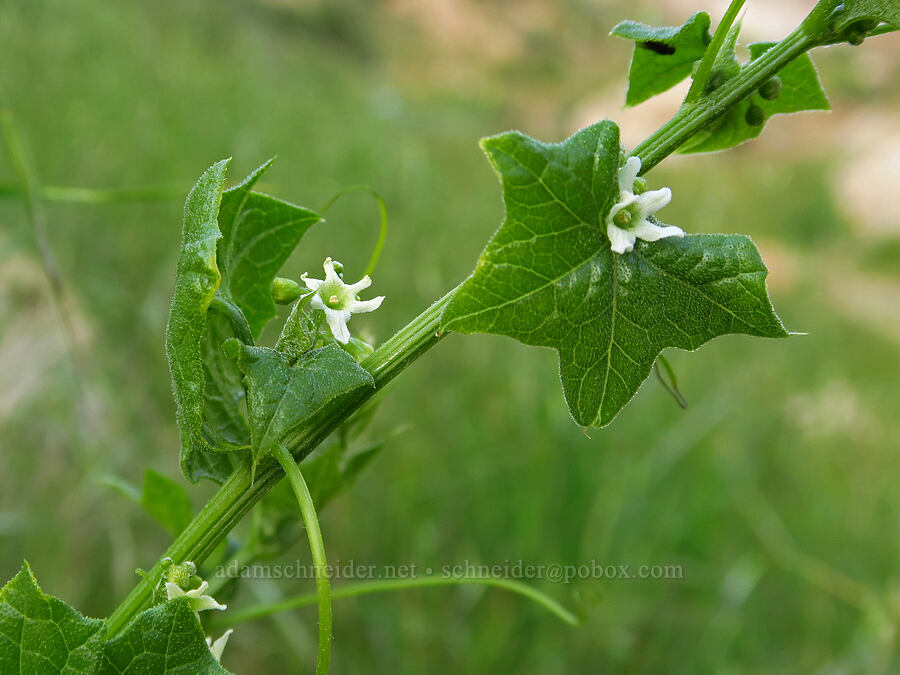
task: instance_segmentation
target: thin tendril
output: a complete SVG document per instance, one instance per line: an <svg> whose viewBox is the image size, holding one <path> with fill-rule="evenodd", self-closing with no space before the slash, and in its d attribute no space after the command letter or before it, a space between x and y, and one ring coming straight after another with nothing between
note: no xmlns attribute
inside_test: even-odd
<svg viewBox="0 0 900 675"><path fill-rule="evenodd" d="M569 625L576 626L580 624L578 617L551 597L536 589L519 581L496 577L463 576L457 577L442 577L420 577L407 579L378 580L348 585L335 590L331 594L332 599L351 597L376 593L426 587L466 585L481 585L498 587L524 596L536 602ZM305 594L290 598L278 603L253 607L231 614L228 619L229 625L267 616L283 611L315 604L318 596L314 594Z"/></svg>
<svg viewBox="0 0 900 675"><path fill-rule="evenodd" d="M319 211L322 215L342 196L350 192L365 192L369 194L376 200L378 207L380 220L379 233L369 261L364 271L364 275L368 275L372 273L376 267L381 255L386 239L388 227L388 220L386 204L380 194L369 186L363 185L352 185L344 188L336 193Z"/></svg>
<svg viewBox="0 0 900 675"><path fill-rule="evenodd" d="M288 450L279 444L273 449L273 455L281 465L290 482L299 506L306 530L315 569L317 592L315 597L319 607L319 639L316 675L326 675L329 668L331 649L332 618L330 585L324 545L313 500L299 467Z"/></svg>

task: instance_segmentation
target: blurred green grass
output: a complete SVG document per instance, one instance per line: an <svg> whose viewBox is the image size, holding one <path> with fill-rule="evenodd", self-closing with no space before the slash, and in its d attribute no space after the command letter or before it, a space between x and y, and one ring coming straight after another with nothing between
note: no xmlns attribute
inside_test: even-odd
<svg viewBox="0 0 900 675"><path fill-rule="evenodd" d="M895 212L868 226L841 197L840 180L867 146L860 130L896 115L900 95L895 36L855 50L843 46L815 55L836 113L773 121L761 140L724 155L670 159L652 175L676 194L664 217L690 231L738 231L754 235L770 265L772 295L788 328L810 333L781 342L724 337L694 353L668 353L691 405L683 412L651 378L611 428L582 433L564 411L553 354L492 336L450 337L399 380L382 406L374 434L409 424L353 490L322 514L329 558L368 564L534 563L681 564L684 581L611 580L539 585L553 596L585 612L585 625L573 630L518 597L480 589L434 590L341 601L335 608L335 673L433 673L862 673L900 670L894 637L900 612L898 467L900 228ZM503 214L497 184L475 140L510 127L553 141L569 134L585 109L619 119L629 47L604 36L620 18L679 22L694 8L680 3L455 3L264 1L121 3L10 0L0 11L0 103L14 113L43 184L87 187L188 186L212 160L234 155L233 181L277 153L265 190L316 209L346 184L371 184L388 202L392 230L372 289L388 296L382 311L353 322L382 340L464 276ZM96 479L108 472L139 484L144 466L177 476L177 435L162 342L180 228L180 200L133 204L44 206L49 236L65 285L77 345L70 349L38 263L20 201L0 199L0 577L9 578L27 557L44 588L92 615L107 615L167 543L164 532ZM313 660L314 609L296 616L242 626L230 641L224 663L239 673L272 672ZM285 268L291 276L317 269L326 254L361 272L377 232L375 205L361 195L342 198ZM232 602L250 603L273 590L259 581ZM310 590L299 582L285 582L285 594ZM15 180L10 166L2 160L0 182ZM198 507L213 488L193 487ZM284 559L307 558L299 544Z"/></svg>

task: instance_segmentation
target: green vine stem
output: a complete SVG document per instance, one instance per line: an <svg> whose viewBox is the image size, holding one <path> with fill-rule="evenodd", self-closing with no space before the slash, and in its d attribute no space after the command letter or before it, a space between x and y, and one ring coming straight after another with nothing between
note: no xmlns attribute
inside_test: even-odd
<svg viewBox="0 0 900 675"><path fill-rule="evenodd" d="M184 184L172 185L102 189L71 186L41 185L34 190L34 197L42 202L94 205L147 202L183 199L185 195ZM6 197L20 199L28 195L18 184L0 182L0 198Z"/></svg>
<svg viewBox="0 0 900 675"><path fill-rule="evenodd" d="M316 596L319 610L319 639L316 675L327 675L331 652L332 612L327 560L320 528L312 496L298 466L290 452L283 445L277 445L272 453L281 466L288 478L297 500L307 533L312 559L314 564L317 590Z"/></svg>
<svg viewBox="0 0 900 675"><path fill-rule="evenodd" d="M500 588L523 596L535 601L567 624L574 626L581 624L578 617L551 597L524 583L514 580L497 577L463 576L459 577L421 577L405 579L378 580L353 584L331 591L331 598L336 599L385 592L430 587L440 587L466 585L480 585ZM229 625L235 624L267 616L284 611L312 605L318 601L318 594L302 594L277 603L248 608L231 614L228 618Z"/></svg>
<svg viewBox="0 0 900 675"><path fill-rule="evenodd" d="M697 69L684 104L691 104L697 102L703 95L717 57L731 27L746 0L732 0L711 41Z"/></svg>
<svg viewBox="0 0 900 675"><path fill-rule="evenodd" d="M752 61L735 76L713 92L695 104L683 106L672 118L649 138L634 149L631 154L641 159L641 174L645 173L675 151L700 129L722 115L789 63L820 43L817 35L808 32L802 25L758 58Z"/></svg>
<svg viewBox="0 0 900 675"><path fill-rule="evenodd" d="M721 87L695 104L685 106L667 123L632 151L632 155L642 158L642 174L657 165L699 130L723 114L791 61L815 46L826 44L835 37L830 30L827 17L835 4L834 0L826 0L818 5L800 27L748 65ZM452 291L417 317L369 356L361 365L372 373L377 387L342 399L335 405L321 412L303 429L285 443L296 461L302 461L317 445L338 428L360 407L404 369L437 343L442 336L440 329L440 314L452 295ZM260 498L285 475L277 461L272 460L258 466L256 480L251 482L250 466L238 467L189 525L162 556L178 561L191 560L199 564L204 561ZM146 578L141 580L108 619L108 635L115 635L150 602L153 588L162 574L162 563L158 561Z"/></svg>
<svg viewBox="0 0 900 675"><path fill-rule="evenodd" d="M117 609L109 617L107 625L110 637L120 632L130 620L150 602L153 590L163 571L162 560L167 557L177 561L191 560L198 564L207 558L228 533L243 517L285 474L277 462L273 460L259 464L255 481L251 481L250 465L238 467L172 544L145 578L141 579ZM439 332L441 312L452 295L453 290L413 320L363 361L361 365L372 373L377 387L341 399L337 405L322 411L297 436L286 443L296 461L300 461L378 391L440 340L443 335Z"/></svg>

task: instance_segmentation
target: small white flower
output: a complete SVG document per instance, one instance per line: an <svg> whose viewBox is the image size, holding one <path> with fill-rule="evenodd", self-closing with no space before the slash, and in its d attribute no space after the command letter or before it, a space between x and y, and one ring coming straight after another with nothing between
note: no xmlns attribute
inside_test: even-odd
<svg viewBox="0 0 900 675"><path fill-rule="evenodd" d="M224 649L230 636L233 632L233 629L228 629L223 635L216 640L214 642L211 637L206 637L207 644L213 656L217 662L221 662L221 657Z"/></svg>
<svg viewBox="0 0 900 675"><path fill-rule="evenodd" d="M373 311L379 308L385 296L381 296L361 302L356 295L371 285L370 277L365 276L355 284L346 285L335 269L335 262L329 257L324 261L325 280L308 278L306 272L300 277L309 289L315 292L310 302L311 308L323 310L329 327L336 340L343 344L348 344L350 335L347 325L351 315Z"/></svg>
<svg viewBox="0 0 900 675"><path fill-rule="evenodd" d="M637 157L630 157L619 171L618 179L620 192L619 200L612 208L607 218L607 233L611 243L611 249L615 252L621 254L631 251L637 238L650 242L673 236L684 236L683 230L675 226L660 226L650 221L648 217L664 207L670 202L672 196L669 187L636 195L633 190L641 165L641 160Z"/></svg>
<svg viewBox="0 0 900 675"><path fill-rule="evenodd" d="M165 585L168 601L178 597L187 597L192 608L196 612L213 609L218 610L225 610L228 606L220 604L212 597L204 594L208 587L208 582L203 581L198 588L188 591L184 591L178 584L166 581Z"/></svg>

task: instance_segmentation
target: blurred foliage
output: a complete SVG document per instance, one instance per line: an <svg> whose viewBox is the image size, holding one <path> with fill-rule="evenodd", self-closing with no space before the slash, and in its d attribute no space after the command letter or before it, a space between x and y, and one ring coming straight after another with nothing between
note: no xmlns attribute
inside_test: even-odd
<svg viewBox="0 0 900 675"><path fill-rule="evenodd" d="M858 161L900 144L896 113L900 98L896 35L856 48L838 46L815 54L835 114L773 120L760 140L723 155L671 159L652 173L651 183L672 186L675 198L663 217L689 231L745 232L754 236L771 270L770 291L787 326L810 334L778 342L738 337L721 338L693 354L666 352L692 405L683 412L653 379L611 428L586 435L569 420L559 391L554 354L491 336L450 337L394 384L369 432L375 441L400 423L410 425L322 515L329 560L374 564L534 563L681 564L684 580L541 583L542 589L586 612L585 625L573 630L515 596L473 588L422 591L341 601L335 607L335 673L722 673L871 672L900 670L895 641L900 605L900 495L896 487L900 441L898 213L870 208L892 192L844 187L880 185L885 171L857 174ZM604 115L651 130L672 111L652 107L639 119L622 112L629 46L605 35L622 18L675 26L698 8L679 2L536 2L298 0L108 3L91 0L9 0L0 11L0 104L13 112L42 185L95 188L180 186L183 196L205 166L230 155L238 177L278 152L277 169L260 189L315 209L345 185L371 184L387 201L392 226L372 290L388 297L379 313L353 319L355 329L382 340L461 279L502 217L499 188L475 141L511 127L553 141ZM9 579L27 556L44 589L94 617L108 614L167 544L165 532L103 481L111 474L139 484L146 466L178 479L178 437L162 342L181 223L181 199L102 204L43 203L47 233L63 283L68 325L60 321L20 200L4 193L0 207L0 574ZM355 279L367 262L379 223L367 199L348 196L333 207L281 273L295 278L334 255ZM287 663L313 662L314 609L242 626L229 643L224 663L238 673L277 672ZM255 582L242 585L232 606L312 589L311 581ZM283 561L308 558L301 542L283 554ZM188 488L197 509L213 487ZM10 185L16 176L3 156L0 183ZM276 320L262 336L266 345L277 337ZM865 134L880 128L877 146Z"/></svg>

